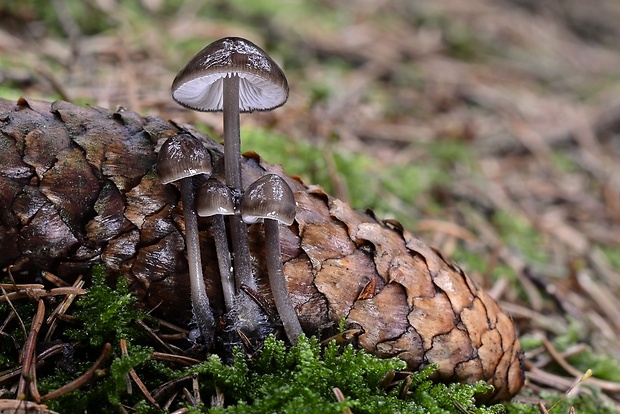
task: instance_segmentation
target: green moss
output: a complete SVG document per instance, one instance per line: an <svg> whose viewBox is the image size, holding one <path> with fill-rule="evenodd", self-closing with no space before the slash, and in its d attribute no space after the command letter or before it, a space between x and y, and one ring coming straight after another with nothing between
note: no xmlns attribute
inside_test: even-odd
<svg viewBox="0 0 620 414"><path fill-rule="evenodd" d="M378 198L373 190L380 186L380 179L374 167L376 164L368 155L356 154L334 150L329 143L321 147L303 141L299 141L261 129L243 129L242 147L244 151L257 151L267 162L286 165L286 170L288 174L301 176L306 182L322 186L329 194L338 194L340 189L337 183L342 183L349 200L355 208L376 208Z"/></svg>
<svg viewBox="0 0 620 414"><path fill-rule="evenodd" d="M550 153L550 162L552 163L553 167L564 173L570 173L579 171L580 169L579 165L575 159L574 156L565 151L555 151Z"/></svg>
<svg viewBox="0 0 620 414"><path fill-rule="evenodd" d="M586 348L585 350L575 355L568 358L568 362L577 369L583 372L591 368L594 377L613 382L620 382L620 362L618 359L611 356L598 353L591 348Z"/></svg>
<svg viewBox="0 0 620 414"><path fill-rule="evenodd" d="M333 342L323 348L316 339L302 337L295 347L287 349L282 341L269 337L260 353L249 359L239 351L235 353L233 365L225 365L217 355L189 370L193 373L212 378L213 382L203 381L206 393L213 392L211 388L215 384L231 405L224 408L216 408L209 411L215 413L262 413L267 412L290 413L342 413L343 408L350 408L356 413L392 413L397 412L420 413L457 413L456 404L477 413L502 413L501 405L478 409L472 402L472 396L489 388L481 382L475 385L451 384L435 384L428 379L437 367L432 366L418 373L412 374L409 396L405 399L398 398L399 386L387 393L378 387L378 383L388 371L404 369L405 365L403 361L392 359L383 360L349 346L341 348ZM333 392L334 387L339 388L346 398L341 402L336 401Z"/></svg>
<svg viewBox="0 0 620 414"><path fill-rule="evenodd" d="M545 263L549 261L548 255L544 249L545 241L542 234L523 218L507 212L499 211L493 216L493 222L496 226L502 239L509 246L515 249L526 258L528 262L533 264L540 263Z"/></svg>
<svg viewBox="0 0 620 414"><path fill-rule="evenodd" d="M411 205L415 205L415 199L431 188L434 183L441 180L441 172L438 165L434 167L422 164L402 164L393 166L383 173L381 181L385 189L402 201Z"/></svg>
<svg viewBox="0 0 620 414"><path fill-rule="evenodd" d="M286 164L286 172L293 175L301 175L304 179L309 181L322 176L324 181L326 181L320 172L326 169L326 167L321 153L317 147L307 142L294 139L262 129L256 128L242 128L242 151L257 151L267 162L278 164ZM310 181L320 185L322 185L326 183Z"/></svg>
<svg viewBox="0 0 620 414"><path fill-rule="evenodd" d="M136 298L129 294L125 281L121 278L115 287L107 285L103 266L94 266L92 274L92 282L87 294L76 299L72 314L77 320L77 325L59 333L59 337L71 340L67 344L70 354L66 356L66 362L54 365L53 369L39 372L39 389L44 394L61 387L70 382L88 370L99 356L105 343L113 344L112 354L90 383L77 390L50 401L46 404L52 409L64 412L116 412L122 404L140 401L140 395L129 395L127 391L127 373L133 368L147 361L153 352L149 347L131 346L132 342L141 340L142 335L132 327L132 321L143 316L135 307ZM121 356L119 345L120 339L128 339L129 356Z"/></svg>
<svg viewBox="0 0 620 414"><path fill-rule="evenodd" d="M269 162L286 165L286 173L302 176L306 182L322 186L329 193L335 195L344 189L344 196L355 208L374 207L376 196L368 189L379 187L379 176L376 170L376 163L366 155L350 153L336 150L329 142L321 147L260 131L250 132L245 148L257 151Z"/></svg>
<svg viewBox="0 0 620 414"><path fill-rule="evenodd" d="M441 185L448 185L451 181L449 173L456 163L470 162L472 155L464 143L447 140L431 144L424 149L430 154L427 160L418 163L396 164L386 165L365 154L360 154L339 150L336 144L328 143L321 146L283 136L266 130L253 128L242 130L242 147L244 151L257 151L267 162L286 165L287 174L302 176L305 182L320 185L329 193L348 201L356 210L370 208L381 217L395 216L405 227L412 228L417 217L415 206L420 205L421 196L429 193L432 188Z"/></svg>
<svg viewBox="0 0 620 414"><path fill-rule="evenodd" d="M556 336L553 340L554 346L561 352L576 344L587 340L588 330L584 328L583 321L579 321L574 319L569 319L568 328L564 334Z"/></svg>
<svg viewBox="0 0 620 414"><path fill-rule="evenodd" d="M7 370L17 365L20 358L21 345L25 342L27 333L23 329L17 318L13 318L11 323L3 327L0 337L0 348L3 352L0 352L0 371ZM30 328L36 309L36 304L22 300L17 301L13 301L12 304L25 326L27 332ZM0 320L5 323L6 319L11 313L13 309L7 302L0 302ZM4 294L0 291L0 295Z"/></svg>
<svg viewBox="0 0 620 414"><path fill-rule="evenodd" d="M543 345L543 341L540 335L521 335L519 338L522 348L526 353L530 351Z"/></svg>
<svg viewBox="0 0 620 414"><path fill-rule="evenodd" d="M64 338L71 353L63 358L71 362L55 363L37 372L40 392L44 394L63 386L86 372L100 354L105 342L113 344L111 354L91 381L74 391L48 402L49 408L62 412L117 412L124 406L130 406L140 413L160 412L145 402L143 397L135 388L131 393L127 387L127 374L133 368L149 390L154 390L168 381L195 375L200 385L201 398L205 405L191 408L191 412L238 413L342 413L343 409L350 408L356 413L459 413L457 406L476 413L501 413L501 406L477 407L472 402L473 396L489 389L481 382L474 385L452 384L435 384L429 378L436 368L432 366L410 376L411 383L405 391L406 398L401 398L403 383L386 391L377 385L387 372L405 369L405 363L397 359L381 359L349 346L341 347L333 342L323 347L317 339L302 337L295 347L289 348L281 341L269 336L260 352L248 357L239 349L234 350L233 364L226 364L216 354L192 367L179 369L168 363L152 359L153 343L145 336L131 328L131 320L143 316L133 308L135 299L130 296L123 281L113 288L106 284L102 267L94 270L89 293L77 299L72 312L81 326L57 331L56 338ZM209 409L210 396L215 394L216 388L224 395L225 407ZM119 344L121 338L127 338L128 355L122 355ZM337 386L346 398L338 402L333 391ZM34 310L31 306L22 313L22 318L32 318ZM182 408L177 401L170 409Z"/></svg>
<svg viewBox="0 0 620 414"><path fill-rule="evenodd" d="M48 408L63 412L80 412L99 413L118 412L122 405L135 404L142 399L139 393L128 393L127 384L127 375L130 370L150 359L152 352L150 348L134 347L129 347L129 355L113 357L108 369L99 371L100 378L96 379L89 384L77 390L64 395L47 403ZM44 393L57 388L73 380L76 374L70 374L58 368L53 375L41 379L40 388ZM85 366L81 371L87 370Z"/></svg>
<svg viewBox="0 0 620 414"><path fill-rule="evenodd" d="M131 325L131 321L139 318L143 315L136 310L134 297L129 293L125 279L120 278L115 287L108 286L105 279L104 268L102 265L93 268L92 277L92 285L89 289L89 293L76 300L74 316L81 322L81 327L68 330L68 334L71 339L81 341L88 341L91 346L98 347L107 342L136 337L135 329Z"/></svg>
<svg viewBox="0 0 620 414"><path fill-rule="evenodd" d="M602 394L596 389L591 389L591 396L585 393L581 393L577 396L573 397L567 397L562 394L543 391L538 395L530 396L545 402L545 407L549 410L551 414L560 413L568 413L572 407L578 413L615 414L617 411L610 403L605 403ZM510 402L505 405L507 414L540 414L540 410L536 405L526 404L515 402Z"/></svg>
<svg viewBox="0 0 620 414"><path fill-rule="evenodd" d="M479 60L484 56L488 56L491 49L490 45L487 45L484 40L478 37L476 33L467 26L463 24L456 24L450 21L450 24L444 28L444 41L446 45L448 54L456 58L465 61L474 61Z"/></svg>
<svg viewBox="0 0 620 414"><path fill-rule="evenodd" d="M458 163L472 164L475 157L471 147L468 143L462 140L446 138L442 139L436 140L428 144L428 149L433 163L438 163L444 166L452 166Z"/></svg>
<svg viewBox="0 0 620 414"><path fill-rule="evenodd" d="M620 270L620 248L613 246L601 246L600 248L604 256L612 267L614 269L617 271Z"/></svg>
<svg viewBox="0 0 620 414"><path fill-rule="evenodd" d="M350 17L347 13L340 13L337 7L330 7L320 2L308 2L291 0L275 2L267 0L258 0L251 2L241 0L213 1L213 7L205 8L204 12L215 13L223 19L230 20L230 16L235 16L235 20L241 24L250 24L259 21L269 21L274 22L283 27L288 27L293 24L300 25L314 25L317 29L326 30L335 30L343 26Z"/></svg>

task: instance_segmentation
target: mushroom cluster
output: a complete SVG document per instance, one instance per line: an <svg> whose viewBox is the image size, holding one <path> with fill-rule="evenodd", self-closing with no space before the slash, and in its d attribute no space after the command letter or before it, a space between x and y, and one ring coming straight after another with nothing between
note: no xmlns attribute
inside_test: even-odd
<svg viewBox="0 0 620 414"><path fill-rule="evenodd" d="M192 306L200 334L207 343L214 339L214 319L202 276L196 215L210 217L220 273L226 312L235 316L235 328L244 336L260 334L264 318L258 305L247 293L258 290L252 267L247 224L263 223L270 285L279 316L289 341L294 344L303 332L290 299L282 265L279 236L279 225L291 225L294 219L296 206L292 190L281 177L272 174L261 177L244 191L241 172L240 131L240 113L271 110L284 104L288 98L288 83L280 67L261 49L248 40L236 37L227 37L211 43L190 60L174 79L171 90L173 99L182 106L199 111L223 111L225 184L212 177L209 153L200 141L186 134L180 134L167 140L160 151L157 168L162 182L167 183L178 180L182 196L189 267ZM209 179L194 193L192 175L203 174ZM232 259L226 234L230 234L232 249ZM192 164L200 158L200 166Z"/></svg>

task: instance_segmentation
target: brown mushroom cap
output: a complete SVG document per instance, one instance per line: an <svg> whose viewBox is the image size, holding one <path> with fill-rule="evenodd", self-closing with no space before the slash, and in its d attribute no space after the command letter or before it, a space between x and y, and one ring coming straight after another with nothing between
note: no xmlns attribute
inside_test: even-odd
<svg viewBox="0 0 620 414"><path fill-rule="evenodd" d="M291 225L294 220L296 211L296 204L293 192L285 181L279 176L275 174L266 174L250 185L242 196L240 203L240 209L243 220L247 223L256 223L263 219L269 219L276 220L286 225Z"/></svg>
<svg viewBox="0 0 620 414"><path fill-rule="evenodd" d="M286 78L280 67L260 48L248 40L236 37L228 37L215 41L206 47L190 60L174 79L171 90L173 99L183 106L200 111L223 111L223 78L236 74L239 78L239 107L241 112L246 112L270 110L280 106L286 102L289 90Z"/></svg>
<svg viewBox="0 0 620 414"><path fill-rule="evenodd" d="M208 181L197 190L196 199L196 209L199 216L207 217L219 214L222 215L230 215L235 214L233 195L230 189L225 185L219 181L211 177Z"/></svg>
<svg viewBox="0 0 620 414"><path fill-rule="evenodd" d="M200 174L205 174L210 175L212 172L211 158L209 152L200 140L188 134L179 134L166 140L159 151L158 156L156 169L162 183L167 184L185 178Z"/></svg>

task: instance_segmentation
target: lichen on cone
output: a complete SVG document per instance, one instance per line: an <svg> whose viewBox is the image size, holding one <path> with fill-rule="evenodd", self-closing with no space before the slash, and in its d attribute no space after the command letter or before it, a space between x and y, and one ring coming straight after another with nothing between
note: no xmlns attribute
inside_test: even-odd
<svg viewBox="0 0 620 414"><path fill-rule="evenodd" d="M191 312L183 236L182 208L178 191L160 183L154 171L157 144L182 131L202 139L212 156L216 176L223 174L223 147L189 126L184 128L155 116L145 117L124 109L116 111L93 107L87 108L60 101L52 103L21 99L17 103L0 99L0 202L5 207L0 214L0 266L12 264L12 273L18 281L30 280L43 268L69 281L79 274L87 273L93 264L103 261L110 275L123 275L145 306L168 318L185 322ZM359 212L315 186L308 186L284 173L282 167L269 164L255 154L247 154L241 165L245 186L268 172L282 176L294 191L297 207L295 223L281 231L282 257L289 290L304 332L325 337L336 333L342 319L347 327L360 329L357 345L380 357L400 357L414 370L432 363L438 364L437 380L468 382L483 380L494 386L493 393L485 397L494 402L511 398L523 385L522 351L511 319L464 272L393 221L379 221L370 213ZM199 220L206 283L211 304L221 315L223 306L215 248L211 240L209 219ZM273 308L269 293L260 226L250 226L250 242L261 292Z"/></svg>

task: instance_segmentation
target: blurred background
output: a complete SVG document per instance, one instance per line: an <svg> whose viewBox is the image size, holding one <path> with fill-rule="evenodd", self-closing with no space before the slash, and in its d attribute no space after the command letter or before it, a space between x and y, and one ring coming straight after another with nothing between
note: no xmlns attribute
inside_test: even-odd
<svg viewBox="0 0 620 414"><path fill-rule="evenodd" d="M359 208L372 208L379 218L394 218L459 264L490 292L516 320L528 353L529 385L520 398L536 400L542 390L566 391L578 374L591 367L599 379L597 399L613 403L620 389L620 187L620 2L613 0L502 0L436 1L392 0L175 1L169 0L4 0L0 5L0 97L15 100L21 96L131 110L195 125L221 141L221 115L188 111L171 101L169 89L176 72L205 45L224 36L244 36L268 52L285 69L291 89L289 102L275 111L242 115L243 149L256 151L265 158Z"/></svg>

